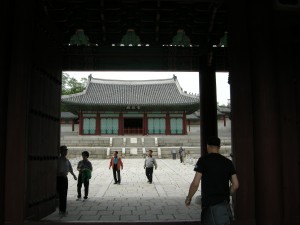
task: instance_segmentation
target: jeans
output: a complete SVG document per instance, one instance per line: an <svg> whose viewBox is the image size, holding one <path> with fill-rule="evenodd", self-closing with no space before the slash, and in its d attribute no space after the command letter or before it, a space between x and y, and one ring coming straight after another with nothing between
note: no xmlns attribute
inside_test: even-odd
<svg viewBox="0 0 300 225"><path fill-rule="evenodd" d="M231 225L232 215L231 209L229 203L225 202L223 202L215 205L203 208L201 214L201 225Z"/></svg>

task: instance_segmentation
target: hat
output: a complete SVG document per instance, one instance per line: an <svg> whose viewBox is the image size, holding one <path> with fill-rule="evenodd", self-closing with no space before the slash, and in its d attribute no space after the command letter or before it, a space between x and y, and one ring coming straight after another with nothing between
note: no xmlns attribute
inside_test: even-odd
<svg viewBox="0 0 300 225"><path fill-rule="evenodd" d="M220 147L220 138L219 138L215 136L212 136L207 139L207 143L208 145Z"/></svg>

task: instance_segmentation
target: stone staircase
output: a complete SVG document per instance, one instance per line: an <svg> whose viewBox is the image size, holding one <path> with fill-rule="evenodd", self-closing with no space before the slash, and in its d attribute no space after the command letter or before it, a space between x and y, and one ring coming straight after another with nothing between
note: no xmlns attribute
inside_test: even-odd
<svg viewBox="0 0 300 225"><path fill-rule="evenodd" d="M80 157L82 151L86 150L90 152L90 157L93 158L103 159L110 158L113 154L114 151L118 151L120 156L124 158L141 158L145 157L147 152L149 149L153 150L153 155L158 158L173 158L172 152L176 151L177 155L176 156L178 159L178 150L181 145L189 155L187 156L193 159L198 159L200 156L200 139L198 135L184 135L186 136L179 135L174 136L118 136L114 137L108 136L61 136L61 145L66 145L69 149L68 157L71 158L76 157ZM222 142L221 153L228 156L231 152L231 140L227 138L221 138Z"/></svg>

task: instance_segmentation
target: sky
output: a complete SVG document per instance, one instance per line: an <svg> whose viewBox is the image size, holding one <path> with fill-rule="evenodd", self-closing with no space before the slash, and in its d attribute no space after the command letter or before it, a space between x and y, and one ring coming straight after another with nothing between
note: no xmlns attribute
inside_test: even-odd
<svg viewBox="0 0 300 225"><path fill-rule="evenodd" d="M137 72L115 72L109 71L110 72L83 71L85 72L79 71L63 71L71 76L80 81L81 78L88 78L89 75L92 74L92 77L97 78L106 79L129 80L141 80L164 79L168 79L173 77L173 75L176 75L179 83L183 90L188 93L199 94L199 73L197 72ZM217 93L217 102L221 105L227 105L230 98L230 92L228 82L228 73L216 73Z"/></svg>

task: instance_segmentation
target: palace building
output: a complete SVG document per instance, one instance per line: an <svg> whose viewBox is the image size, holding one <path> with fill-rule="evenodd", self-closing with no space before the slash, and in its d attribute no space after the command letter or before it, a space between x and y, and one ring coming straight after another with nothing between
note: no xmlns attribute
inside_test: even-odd
<svg viewBox="0 0 300 225"><path fill-rule="evenodd" d="M78 114L79 120L79 134L82 135L169 135L187 135L187 116L199 109L200 105L199 95L188 94L181 88L176 76L174 74L173 78L156 80L117 80L97 79L90 76L87 85L86 90L80 93L62 96L62 104L66 106L69 111Z"/></svg>

